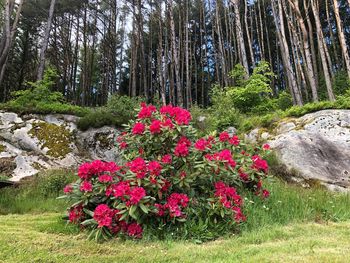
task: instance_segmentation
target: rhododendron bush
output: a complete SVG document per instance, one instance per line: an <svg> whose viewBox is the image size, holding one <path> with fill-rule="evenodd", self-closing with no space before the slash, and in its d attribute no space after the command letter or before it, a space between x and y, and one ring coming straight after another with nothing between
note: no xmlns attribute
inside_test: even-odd
<svg viewBox="0 0 350 263"><path fill-rule="evenodd" d="M196 130L190 125L191 115L188 111L179 107L164 106L159 109L151 105L142 104L136 120L130 122L125 131L116 139L123 156L124 163L105 162L98 160L79 166L77 182L66 186L64 190L65 196L75 203L69 208L69 221L91 231L89 236L99 239L106 239L115 236L127 236L140 239L145 231L161 233L165 231L186 231L186 222L202 222L207 230L219 225L226 229L233 229L246 220L243 194L251 190L260 198L267 198L269 193L263 186L262 181L267 176L268 168L267 162L261 157L269 148L267 144L262 148L250 148L233 135L223 132L216 136L208 136L204 138L196 138Z"/></svg>

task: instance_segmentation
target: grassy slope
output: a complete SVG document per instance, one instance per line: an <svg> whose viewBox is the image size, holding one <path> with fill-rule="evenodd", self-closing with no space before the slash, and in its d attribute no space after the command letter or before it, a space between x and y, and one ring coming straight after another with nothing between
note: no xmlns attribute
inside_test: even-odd
<svg viewBox="0 0 350 263"><path fill-rule="evenodd" d="M347 262L350 257L350 222L322 224L313 223L271 227L252 232L246 232L241 236L197 245L192 243L180 242L154 242L112 241L101 244L86 240L86 236L82 234L77 235L73 229L62 227L59 214L46 213L41 215L12 215L0 216L0 261L7 262Z"/></svg>

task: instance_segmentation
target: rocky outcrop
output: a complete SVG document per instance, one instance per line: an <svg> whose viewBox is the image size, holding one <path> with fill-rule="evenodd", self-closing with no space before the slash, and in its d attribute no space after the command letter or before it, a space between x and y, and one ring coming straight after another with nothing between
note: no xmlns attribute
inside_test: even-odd
<svg viewBox="0 0 350 263"><path fill-rule="evenodd" d="M267 140L281 162L295 181L305 184L312 182L316 182L326 187L331 190L340 191L346 191L350 190L350 110L325 110L312 113L299 118L291 118L280 121L273 130L268 131L262 130L256 130L247 135L247 139L258 141Z"/></svg>
<svg viewBox="0 0 350 263"><path fill-rule="evenodd" d="M44 169L50 169L74 167L83 162L94 159L98 159L109 161L118 159L118 153L115 145L115 139L119 132L115 128L109 127L104 127L97 129L90 129L84 132L78 130L76 124L79 118L75 116L55 114L49 115L29 115L19 116L14 113L0 111L0 175L10 176L12 181L17 181L24 177L33 175Z"/></svg>

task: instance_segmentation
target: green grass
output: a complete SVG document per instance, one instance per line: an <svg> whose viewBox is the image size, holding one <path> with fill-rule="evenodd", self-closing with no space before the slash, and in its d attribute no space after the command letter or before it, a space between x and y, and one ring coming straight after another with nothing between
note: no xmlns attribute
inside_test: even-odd
<svg viewBox="0 0 350 263"><path fill-rule="evenodd" d="M245 200L245 212L248 216L247 222L241 226L241 232L236 234L229 234L223 238L198 245L193 240L187 241L170 240L158 241L152 240L147 236L141 241L124 241L115 239L101 244L87 240L87 234L72 225L67 225L63 219L64 212L67 205L64 201L55 199L61 192L62 186L74 180L73 173L69 171L52 171L40 175L17 188L0 189L0 262L141 262L301 262L345 262L350 256L350 249L348 245L350 241L350 195L333 193L328 192L321 188L305 189L285 183L275 177L265 185L271 192L270 198L264 201L249 194Z"/></svg>
<svg viewBox="0 0 350 263"><path fill-rule="evenodd" d="M41 215L12 215L0 216L0 262L39 262L346 262L350 255L349 243L350 239L350 222L319 224L315 223L299 224L293 224L285 226L262 227L253 232L245 232L241 235L206 243L199 245L189 242L181 241L175 242L169 241L155 242L114 240L100 244L86 240L85 234L77 234L75 229L66 228L60 220L60 214L49 213Z"/></svg>
<svg viewBox="0 0 350 263"><path fill-rule="evenodd" d="M57 200L58 196L63 194L62 190L65 185L75 180L73 173L71 171L63 170L58 170L56 171L50 171L42 173L39 175L29 179L17 187L11 187L0 189L0 214L20 214L31 213L54 212L63 212L67 206L67 203L63 200Z"/></svg>

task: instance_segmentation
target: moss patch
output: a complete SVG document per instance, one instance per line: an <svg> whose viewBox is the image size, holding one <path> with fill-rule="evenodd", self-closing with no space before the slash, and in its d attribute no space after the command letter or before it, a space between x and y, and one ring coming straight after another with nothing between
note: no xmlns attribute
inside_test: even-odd
<svg viewBox="0 0 350 263"><path fill-rule="evenodd" d="M32 137L36 137L40 141L42 150L46 147L49 149L47 155L57 158L63 158L73 150L70 147L71 142L73 141L73 137L72 133L63 126L60 126L53 124L42 122L32 124L33 128L28 132Z"/></svg>
<svg viewBox="0 0 350 263"><path fill-rule="evenodd" d="M1 144L0 145L0 153L5 151L6 150L6 146L5 146Z"/></svg>

